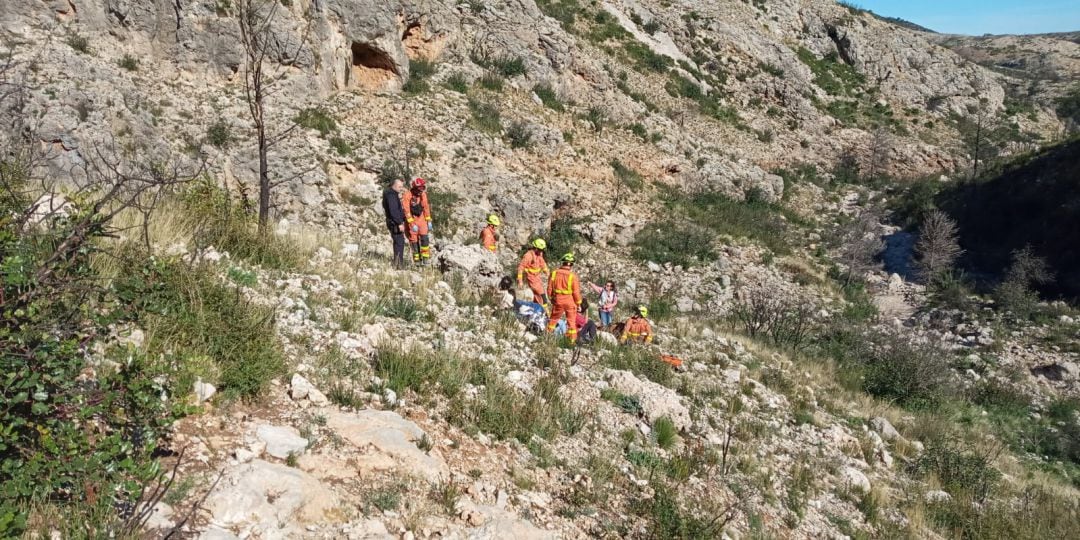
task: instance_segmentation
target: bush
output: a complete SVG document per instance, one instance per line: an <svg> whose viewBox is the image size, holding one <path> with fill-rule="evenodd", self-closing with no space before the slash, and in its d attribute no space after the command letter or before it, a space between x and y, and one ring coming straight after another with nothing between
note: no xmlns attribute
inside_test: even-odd
<svg viewBox="0 0 1080 540"><path fill-rule="evenodd" d="M129 54L125 54L123 58L120 60L118 62L119 67L128 71L137 71L139 63L137 59Z"/></svg>
<svg viewBox="0 0 1080 540"><path fill-rule="evenodd" d="M504 79L498 75L493 73L486 73L478 79L478 83L481 87L491 91L502 92L504 84Z"/></svg>
<svg viewBox="0 0 1080 540"><path fill-rule="evenodd" d="M415 95L428 91L430 88L428 81L431 76L435 74L437 67L435 62L421 59L418 59L410 61L409 78L401 88L406 94Z"/></svg>
<svg viewBox="0 0 1080 540"><path fill-rule="evenodd" d="M653 222L641 229L634 237L631 254L638 260L663 264L668 263L685 267L708 263L716 260L718 254L713 245L713 235L705 229L691 223L677 222Z"/></svg>
<svg viewBox="0 0 1080 540"><path fill-rule="evenodd" d="M632 190L638 190L642 188L644 184L644 180L640 173L635 170L628 167L617 159L612 159L610 163L611 164L616 181L622 185Z"/></svg>
<svg viewBox="0 0 1080 540"><path fill-rule="evenodd" d="M836 53L830 53L819 60L813 52L801 46L796 52L799 59L811 69L814 75L814 83L831 95L840 96L851 96L857 94L865 82L865 77L850 66L840 60Z"/></svg>
<svg viewBox="0 0 1080 540"><path fill-rule="evenodd" d="M1032 285L1042 285L1053 281L1053 276L1045 259L1034 254L1029 246L1014 252L1012 256L1012 262L1005 275L1005 279L993 290L993 296L997 304L1003 309L1011 312L1018 317L1027 318L1036 312L1039 298Z"/></svg>
<svg viewBox="0 0 1080 540"><path fill-rule="evenodd" d="M4 390L0 397L0 483L5 491L0 503L0 537L17 537L26 530L28 508L51 505L83 535L121 531L131 524L114 514L116 507L137 505L145 486L155 482L160 470L152 455L172 420L148 357L137 350L113 350L108 359L116 363L115 371L99 366L94 377L86 378L87 357L104 347L110 325L131 323L134 314L113 289L101 287L91 262L105 229L96 225L83 233L75 230L76 220L62 220L45 230L20 230L18 215L29 208L19 196L18 186L11 185L14 196L0 201L0 214L12 219L0 220L0 253L5 254L0 269L0 321L0 359L4 375ZM67 258L53 258L58 241L66 240L77 246Z"/></svg>
<svg viewBox="0 0 1080 540"><path fill-rule="evenodd" d="M464 94L468 92L468 81L461 73L454 73L445 80L443 84L445 87L453 91Z"/></svg>
<svg viewBox="0 0 1080 540"><path fill-rule="evenodd" d="M419 319L421 313L414 299L403 296L397 296L387 300L381 298L378 313L380 315L401 319L407 322L414 322Z"/></svg>
<svg viewBox="0 0 1080 540"><path fill-rule="evenodd" d="M730 313L732 325L740 327L751 338L762 337L767 339L776 346L799 350L807 345L812 333L816 328L814 317L815 308L812 303L800 298L776 294L762 287L755 287L746 291L741 300L736 303Z"/></svg>
<svg viewBox="0 0 1080 540"><path fill-rule="evenodd" d="M219 119L208 127L206 139L208 143L218 148L225 149L230 145L233 140L231 132L231 128L226 121Z"/></svg>
<svg viewBox="0 0 1080 540"><path fill-rule="evenodd" d="M468 104L472 117L471 125L480 131L495 134L502 132L501 114L499 110L494 104L470 98Z"/></svg>
<svg viewBox="0 0 1080 540"><path fill-rule="evenodd" d="M338 137L332 137L329 141L329 145L341 156L350 156L353 152L353 148L344 138Z"/></svg>
<svg viewBox="0 0 1080 540"><path fill-rule="evenodd" d="M650 499L636 499L631 506L632 512L645 518L648 531L645 537L659 539L684 539L717 538L729 519L719 519L726 517L723 513L712 519L706 514L699 516L700 512L685 512L680 509L677 495L669 488L657 482L653 482L654 496Z"/></svg>
<svg viewBox="0 0 1080 540"><path fill-rule="evenodd" d="M269 268L280 269L295 269L303 262L304 252L291 241L273 234L258 232L254 213L239 202L231 200L230 193L217 186L211 179L206 178L189 187L181 197L187 227L194 231L195 248L201 250L211 246L216 249L226 251L236 258Z"/></svg>
<svg viewBox="0 0 1080 540"><path fill-rule="evenodd" d="M670 386L674 378L674 374L670 366L661 360L657 354L645 348L634 346L620 346L608 354L604 360L605 367L629 371L637 375L666 386Z"/></svg>
<svg viewBox="0 0 1080 540"><path fill-rule="evenodd" d="M878 336L870 355L863 361L864 377L863 389L868 393L880 398L893 400L901 405L912 409L931 408L938 406L954 393L953 374L947 363L947 352L936 344L915 342L898 336Z"/></svg>
<svg viewBox="0 0 1080 540"><path fill-rule="evenodd" d="M550 85L545 83L535 85L533 91L545 106L558 112L562 112L566 109L554 90Z"/></svg>
<svg viewBox="0 0 1080 540"><path fill-rule="evenodd" d="M599 107L590 107L588 110L584 118L592 127L595 132L602 132L603 129L607 122L607 114L603 108Z"/></svg>
<svg viewBox="0 0 1080 540"><path fill-rule="evenodd" d="M517 149L520 148L528 148L532 146L532 132L527 124L523 121L518 120L511 123L506 129L506 137L510 144L511 148Z"/></svg>
<svg viewBox="0 0 1080 540"><path fill-rule="evenodd" d="M578 16L583 10L577 0L537 0L536 4L544 14L553 18L560 22L564 27L568 27L572 25Z"/></svg>
<svg viewBox="0 0 1080 540"><path fill-rule="evenodd" d="M73 49L80 53L86 54L90 54L91 52L89 41L86 37L76 34L71 34L67 39L67 44Z"/></svg>
<svg viewBox="0 0 1080 540"><path fill-rule="evenodd" d="M674 445L678 438L678 431L675 425L671 419L665 416L657 419L652 426L652 430L658 446L664 449L669 449Z"/></svg>
<svg viewBox="0 0 1080 540"><path fill-rule="evenodd" d="M574 251L576 247L584 238L582 234L576 228L584 222L579 219L575 219L564 216L558 216L552 219L551 227L547 235L547 243L548 247L547 252L555 257L561 257L563 253Z"/></svg>
<svg viewBox="0 0 1080 540"><path fill-rule="evenodd" d="M208 266L190 266L166 259L154 259L146 266L122 277L117 283L118 294L141 314L139 320L147 331L146 349L151 354L172 354L177 375L174 379L175 392L185 396L190 391L196 375L211 379L210 373L219 374L215 381L227 397L256 398L268 387L270 380L282 374L285 367L283 352L275 337L274 308L256 304L240 294L239 288L222 284ZM214 364L197 374L191 371L203 357Z"/></svg>
<svg viewBox="0 0 1080 540"><path fill-rule="evenodd" d="M924 476L932 474L946 491L955 496L967 496L977 502L985 501L1002 476L992 465L995 454L991 451L978 451L955 439L947 439L943 441L928 444L925 451L909 467L913 473Z"/></svg>
<svg viewBox="0 0 1080 540"><path fill-rule="evenodd" d="M324 137L330 133L337 130L336 121L326 109L320 108L306 108L299 112L293 121L298 125L304 128L318 131Z"/></svg>

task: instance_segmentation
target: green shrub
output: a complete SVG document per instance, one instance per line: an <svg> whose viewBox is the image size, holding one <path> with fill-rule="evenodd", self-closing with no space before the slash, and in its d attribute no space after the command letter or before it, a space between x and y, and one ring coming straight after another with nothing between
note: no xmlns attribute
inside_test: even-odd
<svg viewBox="0 0 1080 540"><path fill-rule="evenodd" d="M21 227L32 209L24 163L0 156L0 174L6 184L0 207L0 322L0 362L4 390L0 394L0 484L5 494L0 499L0 537L18 537L26 532L28 510L50 506L58 513L57 523L69 523L74 536L123 531L129 525L116 509L135 505L145 487L160 478L160 468L152 455L173 422L170 409L174 402L161 399L164 388L156 382L155 357L134 349L108 349L106 339L112 325L125 326L138 320L129 302L97 274L93 261L110 231L108 220L75 202L68 219L59 219L44 227ZM93 377L86 377L88 355L115 363L112 370L105 361L95 368Z"/></svg>
<svg viewBox="0 0 1080 540"><path fill-rule="evenodd" d="M583 10L577 0L537 0L536 4L544 14L553 18L560 22L565 27L570 27L575 21L577 17Z"/></svg>
<svg viewBox="0 0 1080 540"><path fill-rule="evenodd" d="M648 140L649 135L645 126L640 123L634 123L629 126L628 129L643 140Z"/></svg>
<svg viewBox="0 0 1080 540"><path fill-rule="evenodd" d="M1060 117L1071 121L1073 125L1073 130L1080 126L1080 85L1076 85L1064 96L1058 99L1056 110Z"/></svg>
<svg viewBox="0 0 1080 540"><path fill-rule="evenodd" d="M218 148L225 149L230 145L233 140L230 124L220 118L208 127L206 139L208 143Z"/></svg>
<svg viewBox="0 0 1080 540"><path fill-rule="evenodd" d="M433 221L440 229L445 231L450 236L464 226L460 219L456 218L454 212L460 201L461 197L455 193L435 186L430 186L427 191L432 214Z"/></svg>
<svg viewBox="0 0 1080 540"><path fill-rule="evenodd" d="M986 451L980 451L954 439L948 439L943 441L929 443L924 452L909 466L909 470L915 474L924 476L932 474L946 491L955 496L967 495L973 500L979 502L985 501L1002 476L992 465L993 455Z"/></svg>
<svg viewBox="0 0 1080 540"><path fill-rule="evenodd" d="M930 343L920 343L897 336L879 336L875 343L875 348L863 363L865 392L880 398L894 400L900 405L915 409L938 406L954 393L953 375L947 363L947 352L942 348Z"/></svg>
<svg viewBox="0 0 1080 540"><path fill-rule="evenodd" d="M644 180L641 174L635 170L625 165L617 159L612 159L610 163L611 164L616 181L622 185L632 190L640 190L644 185Z"/></svg>
<svg viewBox="0 0 1080 540"><path fill-rule="evenodd" d="M666 416L657 419L652 426L653 433L658 446L664 449L669 449L674 445L678 438L678 430L672 420Z"/></svg>
<svg viewBox="0 0 1080 540"><path fill-rule="evenodd" d="M420 318L421 312L419 307L414 299L403 296L397 296L384 301L382 299L378 310L378 314L388 317L397 318L409 322L415 322Z"/></svg>
<svg viewBox="0 0 1080 540"><path fill-rule="evenodd" d="M553 258L557 258L568 252L575 251L576 246L585 238L577 229L583 222L583 220L561 216L553 219L550 228L546 237L548 247L547 253L552 254Z"/></svg>
<svg viewBox="0 0 1080 540"><path fill-rule="evenodd" d="M125 54L123 58L120 60L118 62L119 67L128 71L137 71L139 64L138 59L137 59L129 54Z"/></svg>
<svg viewBox="0 0 1080 540"><path fill-rule="evenodd" d="M506 129L505 135L510 144L511 148L517 149L520 148L528 148L532 146L532 132L524 121L519 120L511 123Z"/></svg>
<svg viewBox="0 0 1080 540"><path fill-rule="evenodd" d="M719 256L713 245L714 236L705 228L687 222L665 222L659 221L648 224L635 235L631 253L633 257L641 261L663 264L668 263L685 267L710 263Z"/></svg>
<svg viewBox="0 0 1080 540"><path fill-rule="evenodd" d="M646 348L631 346L620 346L609 353L604 360L604 365L609 368L629 371L637 375L666 386L670 386L674 378L674 373L668 364L660 360L659 356Z"/></svg>
<svg viewBox="0 0 1080 540"><path fill-rule="evenodd" d="M305 108L299 112L293 121L301 127L318 131L324 137L337 130L336 122L330 112L322 108Z"/></svg>
<svg viewBox="0 0 1080 540"><path fill-rule="evenodd" d="M472 117L471 123L473 127L481 131L494 134L499 134L502 130L501 115L499 109L492 103L469 98L468 104Z"/></svg>
<svg viewBox="0 0 1080 540"><path fill-rule="evenodd" d="M865 83L865 77L853 68L840 60L836 53L831 53L820 59L812 52L804 47L800 47L796 52L799 59L811 69L814 75L814 83L831 95L838 96L852 96L857 94Z"/></svg>
<svg viewBox="0 0 1080 540"><path fill-rule="evenodd" d="M120 296L141 313L140 321L147 330L146 351L155 354L172 353L177 361L178 372L194 359L207 358L213 362L219 375L217 382L224 396L248 399L256 398L268 387L270 380L282 374L285 368L283 352L275 337L274 309L254 303L241 294L238 288L221 283L209 266L188 266L172 260L157 258L140 270L124 275L117 285ZM176 391L185 394L189 392L193 374L178 378Z"/></svg>
<svg viewBox="0 0 1080 540"><path fill-rule="evenodd" d="M467 79L461 73L454 73L445 80L443 84L446 88L462 94L467 93L469 84Z"/></svg>
<svg viewBox="0 0 1080 540"><path fill-rule="evenodd" d="M329 141L330 146L341 156L350 156L353 152L353 148L344 138L338 137L332 137Z"/></svg>
<svg viewBox="0 0 1080 540"><path fill-rule="evenodd" d="M565 108L555 91L549 84L545 83L535 85L533 91L545 106L558 112L563 112Z"/></svg>
<svg viewBox="0 0 1080 540"><path fill-rule="evenodd" d="M601 398L611 402L624 412L638 416L643 413L643 409L640 400L637 396L627 395L621 393L611 388L608 388L601 391Z"/></svg>
<svg viewBox="0 0 1080 540"><path fill-rule="evenodd" d="M291 240L269 233L258 233L254 213L237 201L231 200L229 193L219 187L211 179L207 178L194 183L180 196L187 227L194 231L195 247L201 250L211 246L219 250L227 251L233 257L266 267L277 269L295 269L303 262L304 254Z"/></svg>
<svg viewBox="0 0 1080 540"><path fill-rule="evenodd" d="M653 19L643 25L642 28L645 32L651 35L655 34L660 28L659 23L654 19Z"/></svg>
<svg viewBox="0 0 1080 540"><path fill-rule="evenodd" d="M428 91L430 87L428 80L435 74L437 67L436 62L420 59L410 60L409 71L409 77L401 89L407 94L414 95Z"/></svg>
<svg viewBox="0 0 1080 540"><path fill-rule="evenodd" d="M590 107L584 117L584 118L592 127L595 132L601 132L608 121L607 114L603 108L599 107Z"/></svg>
<svg viewBox="0 0 1080 540"><path fill-rule="evenodd" d="M90 54L91 52L89 41L86 37L76 34L70 34L67 39L67 44L73 49L80 53L86 54Z"/></svg>
<svg viewBox="0 0 1080 540"><path fill-rule="evenodd" d="M686 512L680 509L677 494L667 487L657 482L653 482L654 494L652 498L643 498L635 500L631 505L631 511L645 519L647 530L646 538L665 539L689 539L718 538L723 525L722 520L713 519L707 514L692 511Z"/></svg>
<svg viewBox="0 0 1080 540"><path fill-rule="evenodd" d="M478 83L481 87L491 91L502 92L504 84L504 79L500 76L496 74L488 72L478 79Z"/></svg>
<svg viewBox="0 0 1080 540"><path fill-rule="evenodd" d="M670 69L672 62L670 58L664 55L655 52L647 45L635 40L627 40L623 46L625 51L630 58L640 69L657 73L665 73Z"/></svg>

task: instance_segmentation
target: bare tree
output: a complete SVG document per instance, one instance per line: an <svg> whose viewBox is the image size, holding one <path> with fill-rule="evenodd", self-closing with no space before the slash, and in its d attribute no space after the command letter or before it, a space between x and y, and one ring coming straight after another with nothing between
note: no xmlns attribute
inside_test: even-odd
<svg viewBox="0 0 1080 540"><path fill-rule="evenodd" d="M929 281L951 270L956 260L963 252L959 245L958 238L958 229L956 223L944 212L935 209L930 211L926 216L920 228L920 235L915 247L915 253L917 257L917 268L924 279Z"/></svg>
<svg viewBox="0 0 1080 540"><path fill-rule="evenodd" d="M879 126L874 132L869 146L867 150L866 163L867 179L871 181L880 180L879 176L883 174L888 165L889 154L893 147L893 141L892 134L885 128Z"/></svg>
<svg viewBox="0 0 1080 540"><path fill-rule="evenodd" d="M271 148L286 138L297 127L294 123L277 133L271 133L266 108L266 99L275 93L275 85L284 76L280 69L295 62L307 41L306 31L293 47L274 36L274 26L281 4L275 0L237 0L235 6L235 16L238 23L244 55L244 83L245 97L256 132L259 166L258 224L260 232L265 232L269 219L272 188L291 179L272 181L270 175L268 155Z"/></svg>
<svg viewBox="0 0 1080 540"><path fill-rule="evenodd" d="M875 266L876 255L884 249L884 243L878 233L879 217L876 212L867 209L839 229L836 239L839 249L839 260L846 268L844 287L850 286L855 277L861 277Z"/></svg>

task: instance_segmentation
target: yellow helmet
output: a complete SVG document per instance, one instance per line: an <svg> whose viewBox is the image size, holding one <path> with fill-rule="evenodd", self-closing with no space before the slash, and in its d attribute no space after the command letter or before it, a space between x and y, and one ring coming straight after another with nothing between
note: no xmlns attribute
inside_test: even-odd
<svg viewBox="0 0 1080 540"><path fill-rule="evenodd" d="M494 214L490 214L487 218L487 223L488 223L495 226L500 226L501 222L498 216Z"/></svg>
<svg viewBox="0 0 1080 540"><path fill-rule="evenodd" d="M541 250L545 250L547 246L546 241L541 238L536 238L532 243L532 247Z"/></svg>
<svg viewBox="0 0 1080 540"><path fill-rule="evenodd" d="M636 308L642 317L647 317L648 315L648 308L644 305L640 305Z"/></svg>
<svg viewBox="0 0 1080 540"><path fill-rule="evenodd" d="M574 253L570 252L564 254L561 259L563 262L567 262L571 263L575 262L575 257Z"/></svg>

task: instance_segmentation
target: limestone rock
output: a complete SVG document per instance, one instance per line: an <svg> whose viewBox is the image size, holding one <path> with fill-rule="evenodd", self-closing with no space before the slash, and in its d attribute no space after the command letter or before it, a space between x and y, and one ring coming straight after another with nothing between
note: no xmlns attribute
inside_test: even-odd
<svg viewBox="0 0 1080 540"><path fill-rule="evenodd" d="M327 427L344 439L365 452L357 459L359 471L380 471L401 470L433 482L448 477L449 470L444 460L434 452L430 454L420 450L417 445L426 435L416 424L391 411L363 410L355 413L333 412L327 416Z"/></svg>
<svg viewBox="0 0 1080 540"><path fill-rule="evenodd" d="M193 385L193 391L196 397L198 403L202 403L208 401L217 391L216 387L212 384L204 382L199 378Z"/></svg>
<svg viewBox="0 0 1080 540"><path fill-rule="evenodd" d="M324 485L300 470L260 460L255 460L228 471L216 490L206 500L205 507L215 525L243 531L242 535L277 539L293 538L301 534L305 525L340 522L343 516L336 496Z"/></svg>
<svg viewBox="0 0 1080 540"><path fill-rule="evenodd" d="M886 418L882 417L876 417L870 420L870 425L885 441L893 441L901 438L900 434Z"/></svg>
<svg viewBox="0 0 1080 540"><path fill-rule="evenodd" d="M858 469L850 466L845 466L839 472L842 484L846 487L864 492L865 493L871 491L871 485L870 481L866 475Z"/></svg>
<svg viewBox="0 0 1080 540"><path fill-rule="evenodd" d="M271 456L281 459L286 459L291 454L298 454L304 451L308 444L308 440L301 437L296 429L291 427L264 424L257 427L256 434L259 439L265 442L266 446L265 452Z"/></svg>
<svg viewBox="0 0 1080 540"><path fill-rule="evenodd" d="M605 375L613 388L626 395L638 396L647 420L651 423L662 417L669 417L678 429L683 430L689 428L691 424L689 409L683 404L680 396L673 390L648 380L639 379L633 374L627 371L617 370L607 370Z"/></svg>
<svg viewBox="0 0 1080 540"><path fill-rule="evenodd" d="M503 274L502 269L495 254L490 253L477 244L470 245L450 244L440 249L436 259L439 269L443 272L461 272L467 280L478 286L487 287L495 287Z"/></svg>
<svg viewBox="0 0 1080 540"><path fill-rule="evenodd" d="M298 373L295 373L290 382L290 396L295 400L302 400L306 399L316 405L325 405L329 404L328 398L305 378Z"/></svg>

